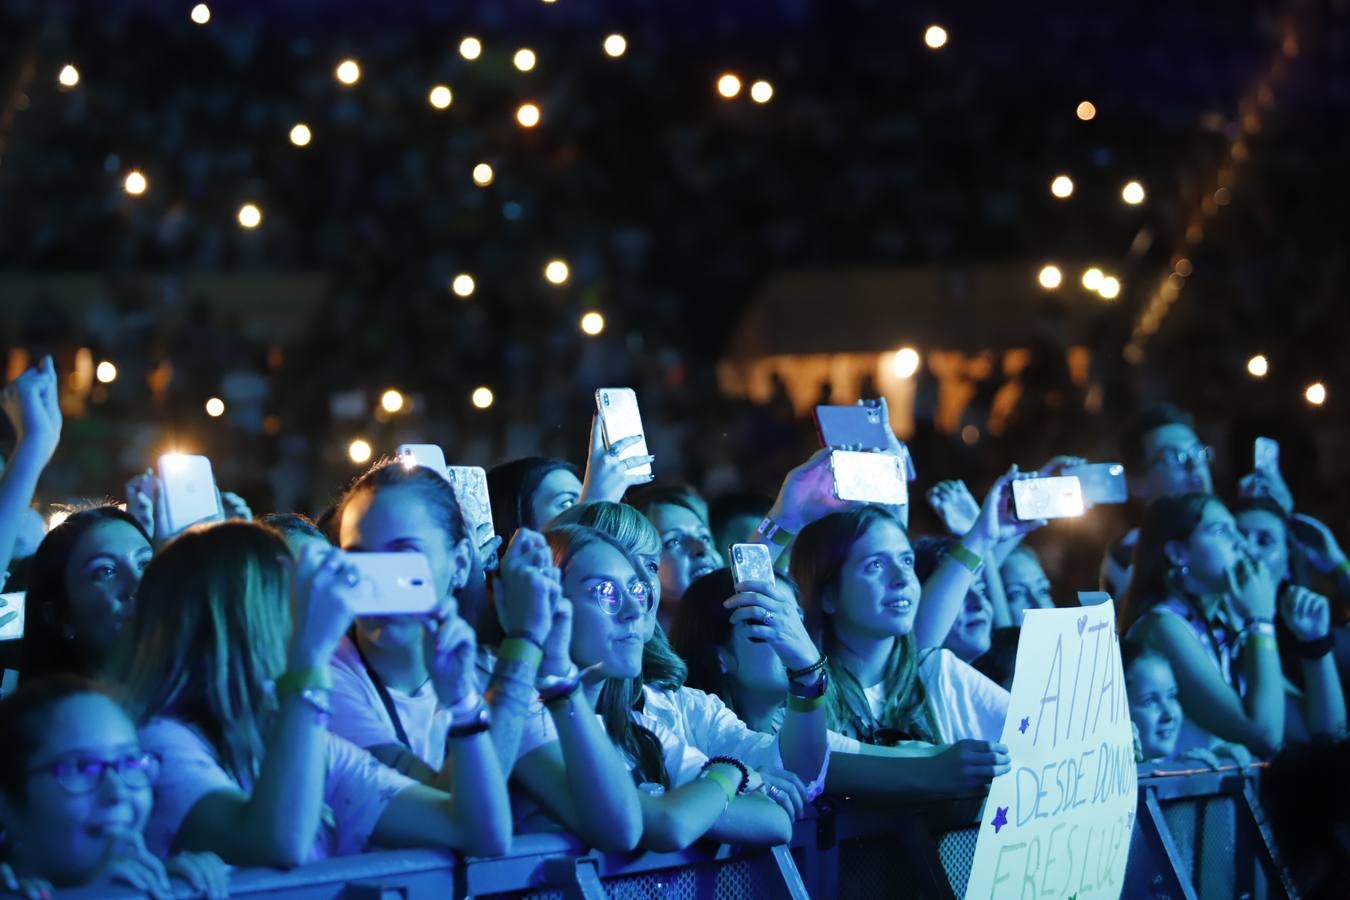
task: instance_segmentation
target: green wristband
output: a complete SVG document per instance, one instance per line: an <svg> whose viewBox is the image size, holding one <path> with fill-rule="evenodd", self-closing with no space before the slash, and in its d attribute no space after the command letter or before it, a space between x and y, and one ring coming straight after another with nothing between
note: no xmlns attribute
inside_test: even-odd
<svg viewBox="0 0 1350 900"><path fill-rule="evenodd" d="M1333 569L1334 572L1341 575L1350 575L1350 558L1344 558Z"/></svg>
<svg viewBox="0 0 1350 900"><path fill-rule="evenodd" d="M807 699L789 695L787 702L789 710L796 712L812 712L821 708L825 702L825 694L820 696Z"/></svg>
<svg viewBox="0 0 1350 900"><path fill-rule="evenodd" d="M959 562L973 574L977 574L982 566L982 561L981 557L977 555L958 542L952 548L948 555Z"/></svg>
<svg viewBox="0 0 1350 900"><path fill-rule="evenodd" d="M325 667L289 670L277 679L274 686L276 695L280 696L289 693L298 693L309 689L332 690L332 680L330 668Z"/></svg>
<svg viewBox="0 0 1350 900"><path fill-rule="evenodd" d="M519 662L531 666L537 667L543 659L543 653L541 649L527 640L519 638L506 638L501 644L497 655L499 659L514 662Z"/></svg>
<svg viewBox="0 0 1350 900"><path fill-rule="evenodd" d="M710 770L703 773L705 778L717 784L725 791L729 803L737 794L739 787L739 779L734 780L722 773Z"/></svg>

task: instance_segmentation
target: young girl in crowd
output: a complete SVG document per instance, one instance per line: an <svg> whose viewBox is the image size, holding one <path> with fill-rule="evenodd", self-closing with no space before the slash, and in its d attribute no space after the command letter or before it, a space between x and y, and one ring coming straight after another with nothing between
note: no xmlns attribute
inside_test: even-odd
<svg viewBox="0 0 1350 900"><path fill-rule="evenodd" d="M668 629L673 621L675 609L692 581L725 565L719 548L714 547L706 506L697 494L687 487L662 485L635 492L634 503L654 525L661 541L660 581L661 594L658 618L662 626Z"/></svg>
<svg viewBox="0 0 1350 900"><path fill-rule="evenodd" d="M26 679L59 672L89 677L101 676L114 648L124 639L124 625L132 616L138 585L154 551L149 536L136 519L114 506L101 506L74 513L47 534L35 554L27 598L27 614L21 670Z"/></svg>
<svg viewBox="0 0 1350 900"><path fill-rule="evenodd" d="M548 812L596 848L623 852L635 846L642 825L633 785L607 777L620 763L581 692L549 707L561 740L548 750L517 761L522 721L536 680L576 678L569 655L570 611L560 608L561 590L547 545L538 533L521 529L507 549L496 593L498 617L504 633L486 693L492 703L494 745L506 771L535 794ZM333 658L334 732L371 751L379 760L428 784L442 780L454 712L433 687L424 646L423 617L358 617L351 633L340 641ZM387 462L370 470L342 497L334 521L340 546L347 551L420 552L428 558L443 611L452 611L476 563L450 483L430 469Z"/></svg>
<svg viewBox="0 0 1350 900"><path fill-rule="evenodd" d="M1194 747L1178 755L1177 748L1184 717L1178 697L1178 686L1170 665L1164 657L1139 644L1127 641L1121 643L1121 654L1131 720L1137 734L1142 764L1151 764L1174 759L1194 760L1218 768L1221 764L1219 756L1243 768L1251 763L1251 755L1241 744L1217 743L1210 748Z"/></svg>
<svg viewBox="0 0 1350 900"><path fill-rule="evenodd" d="M235 866L292 866L331 855L357 853L369 846L445 846L480 855L500 855L510 844L510 814L504 780L487 731L487 710L475 696L473 633L463 621L449 613L429 637L428 668L434 690L444 703L459 713L446 745L455 762L434 790L380 764L369 753L326 731L331 714L331 656L350 623L353 602L369 601L371 588L340 549L309 546L294 565L281 537L261 525L230 522L188 530L163 548L145 572L117 678L141 727L141 746L162 760L145 841L157 856L181 850L214 852Z"/></svg>
<svg viewBox="0 0 1350 900"><path fill-rule="evenodd" d="M1211 494L1185 494L1156 499L1147 511L1134 552L1133 577L1122 604L1121 629L1127 639L1143 643L1167 660L1176 678L1185 717L1177 748L1210 747L1218 740L1242 744L1261 756L1272 756L1286 740L1284 689L1273 619L1277 609L1295 637L1306 683L1301 712L1312 735L1339 735L1345 731L1345 706L1331 651L1329 604L1324 597L1292 585L1277 596L1277 578L1266 564L1251 554L1229 511Z"/></svg>
<svg viewBox="0 0 1350 900"><path fill-rule="evenodd" d="M644 846L656 850L678 850L705 836L724 842L758 845L782 844L791 836L790 817L775 801L752 792L758 785L744 762L729 756L708 758L655 721L632 709L639 694L643 643L641 622L655 604L651 586L640 564L621 545L601 532L582 526L559 526L546 533L557 564L562 571L564 595L571 601L575 618L571 642L572 657L579 666L592 669L600 680L585 687L609 736L626 759L634 780L640 782ZM535 714L521 748L532 750L553 740L550 719Z"/></svg>
<svg viewBox="0 0 1350 900"><path fill-rule="evenodd" d="M1012 627L1021 627L1027 609L1051 609L1055 607L1050 579L1046 574L1034 549L1022 543L1010 551L999 567L999 574L1002 582Z"/></svg>
<svg viewBox="0 0 1350 900"><path fill-rule="evenodd" d="M173 878L184 880L195 893L218 899L228 893L228 870L222 861L212 853L181 853L164 862L147 851L141 836L151 810L152 784L159 770L159 760L141 747L134 725L122 709L93 684L70 675L54 675L26 682L0 703L0 806L0 892L11 890L32 898L50 896L51 888L120 883L160 899L174 896Z"/></svg>

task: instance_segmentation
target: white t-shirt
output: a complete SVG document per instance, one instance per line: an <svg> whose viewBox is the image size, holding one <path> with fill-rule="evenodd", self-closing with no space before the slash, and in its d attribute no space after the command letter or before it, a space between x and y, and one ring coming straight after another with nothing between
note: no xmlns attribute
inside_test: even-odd
<svg viewBox="0 0 1350 900"><path fill-rule="evenodd" d="M166 859L187 814L207 794L223 790L250 792L252 785L236 782L221 766L213 749L195 728L173 719L155 718L139 732L142 749L157 754L162 762L153 790L154 804L143 836L148 850ZM326 769L324 792L325 815L307 862L364 852L377 822L394 796L416 782L379 763L372 755L341 738L327 732Z"/></svg>
<svg viewBox="0 0 1350 900"><path fill-rule="evenodd" d="M783 767L776 735L758 732L751 729L717 696L693 688L683 687L675 691L644 685L643 713L654 719L684 742L695 747L709 757L722 755L735 757L754 769Z"/></svg>
<svg viewBox="0 0 1350 900"><path fill-rule="evenodd" d="M339 643L330 665L333 682L331 697L332 715L329 727L332 732L363 748L399 743L397 732L373 682L350 638L344 637ZM410 695L389 687L388 692L408 739L411 751L438 772L445 759L446 736L453 722L448 709L440 708L434 688L429 682Z"/></svg>
<svg viewBox="0 0 1350 900"><path fill-rule="evenodd" d="M925 688L927 709L937 727L939 743L950 743L967 739L1000 741L1010 699L1010 693L943 647L925 652L919 666L919 677ZM874 717L879 717L886 700L882 683L864 689Z"/></svg>

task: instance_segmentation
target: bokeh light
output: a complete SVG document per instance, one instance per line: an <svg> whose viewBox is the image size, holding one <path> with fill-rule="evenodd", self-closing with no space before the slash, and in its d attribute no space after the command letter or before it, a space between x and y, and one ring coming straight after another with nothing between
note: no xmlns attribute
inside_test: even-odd
<svg viewBox="0 0 1350 900"><path fill-rule="evenodd" d="M452 290L455 295L462 298L468 298L474 294L476 287L475 279L470 275L466 273L462 273L454 277L452 284Z"/></svg>
<svg viewBox="0 0 1350 900"><path fill-rule="evenodd" d="M1320 406L1324 404L1327 398L1327 388L1320 382L1315 382L1306 388L1304 396L1308 403L1314 406Z"/></svg>
<svg viewBox="0 0 1350 900"><path fill-rule="evenodd" d="M534 51L528 48L521 48L513 55L513 64L520 72L528 72L534 69L537 62L537 57Z"/></svg>
<svg viewBox="0 0 1350 900"><path fill-rule="evenodd" d="M137 170L133 170L125 176L123 187L126 193L130 195L137 196L144 194L148 187L148 182L144 174Z"/></svg>
<svg viewBox="0 0 1350 900"><path fill-rule="evenodd" d="M904 379L910 378L916 374L920 365L920 357L918 351L911 347L904 347L897 350L893 359L892 370L895 376Z"/></svg>
<svg viewBox="0 0 1350 900"><path fill-rule="evenodd" d="M479 409L486 409L491 407L496 399L491 389L485 386L480 386L473 391L471 397L471 401L474 406Z"/></svg>
<svg viewBox="0 0 1350 900"><path fill-rule="evenodd" d="M396 413L402 410L405 404L405 399L402 393L395 389L391 388L382 393L380 404L383 410L388 413Z"/></svg>
<svg viewBox="0 0 1350 900"><path fill-rule="evenodd" d="M1058 289L1062 282L1062 272L1059 267L1051 264L1045 266L1038 272L1038 281L1041 286L1048 290Z"/></svg>
<svg viewBox="0 0 1350 900"><path fill-rule="evenodd" d="M252 229L258 227L262 218L261 210L258 206L252 203L246 203L240 207L237 216L238 221L241 226L247 229Z"/></svg>
<svg viewBox="0 0 1350 900"><path fill-rule="evenodd" d="M939 49L945 46L948 41L948 33L945 28L939 25L931 25L926 30L924 36L924 42L931 49Z"/></svg>
<svg viewBox="0 0 1350 900"><path fill-rule="evenodd" d="M765 80L758 80L752 84L749 93L752 101L761 104L766 104L771 100L774 94L774 89L771 83Z"/></svg>
<svg viewBox="0 0 1350 900"><path fill-rule="evenodd" d="M443 110L447 108L451 105L453 98L451 89L447 86L442 84L434 86L429 92L428 97L428 101L432 107Z"/></svg>
<svg viewBox="0 0 1350 900"><path fill-rule="evenodd" d="M588 336L597 336L601 334L605 327L605 320L602 314L595 312L588 312L581 317L580 324L581 331Z"/></svg>
<svg viewBox="0 0 1350 900"><path fill-rule="evenodd" d="M472 171L472 177L475 184L481 187L489 186L493 182L495 175L493 168L490 164L484 162L476 165Z"/></svg>
<svg viewBox="0 0 1350 900"><path fill-rule="evenodd" d="M58 82L62 87L69 88L76 86L80 80L80 74L77 68L70 64L65 64L58 74Z"/></svg>
<svg viewBox="0 0 1350 900"><path fill-rule="evenodd" d="M195 24L204 25L210 21L211 15L209 7L204 3L199 3L193 7L190 13L190 18Z"/></svg>
<svg viewBox="0 0 1350 900"><path fill-rule="evenodd" d="M603 46L605 53L612 58L618 58L625 54L627 47L627 40L622 34L614 33L607 36L604 41Z"/></svg>
<svg viewBox="0 0 1350 900"><path fill-rule="evenodd" d="M517 110L516 115L517 122L523 127L528 128L533 128L540 122L540 111L538 105L528 102L520 105Z"/></svg>
<svg viewBox="0 0 1350 900"><path fill-rule="evenodd" d="M1084 288L1091 291L1098 291L1104 278L1104 273L1099 267L1090 267L1083 272L1081 279L1081 283Z"/></svg>
<svg viewBox="0 0 1350 900"><path fill-rule="evenodd" d="M719 95L726 99L733 99L740 93L742 86L740 78L732 73L724 73L718 79L716 87Z"/></svg>
<svg viewBox="0 0 1350 900"><path fill-rule="evenodd" d="M1089 121L1095 118L1097 111L1095 105L1089 101L1085 100L1078 104L1076 111L1077 118L1082 121Z"/></svg>
<svg viewBox="0 0 1350 900"><path fill-rule="evenodd" d="M459 49L460 54L464 59L472 61L478 59L482 53L482 43L478 38L471 36L467 36L460 42Z"/></svg>
<svg viewBox="0 0 1350 900"><path fill-rule="evenodd" d="M298 147L308 146L312 139L312 133L309 127L304 123L296 123L289 132L289 138L292 144Z"/></svg>
<svg viewBox="0 0 1350 900"><path fill-rule="evenodd" d="M1073 194L1074 188L1074 184L1072 180L1069 176L1061 174L1057 176L1052 180L1051 187L1051 194L1057 198L1064 199L1069 197Z"/></svg>
<svg viewBox="0 0 1350 900"><path fill-rule="evenodd" d="M1118 278L1111 276L1104 276L1098 288L1098 292L1101 297L1106 300L1113 300L1117 298L1121 291L1121 284Z"/></svg>
<svg viewBox="0 0 1350 900"><path fill-rule="evenodd" d="M1121 193L1122 200L1129 205L1138 205L1144 202L1146 195L1144 187L1137 181L1130 181L1123 186Z"/></svg>
<svg viewBox="0 0 1350 900"><path fill-rule="evenodd" d="M1268 374L1269 368L1268 360L1263 354L1258 354L1253 356L1248 360L1246 368L1250 375L1257 378L1263 378Z"/></svg>
<svg viewBox="0 0 1350 900"><path fill-rule="evenodd" d="M358 464L363 464L369 461L372 455L372 449L370 444L364 439L358 438L350 442L348 449L348 455L352 462Z"/></svg>
<svg viewBox="0 0 1350 900"><path fill-rule="evenodd" d="M111 361L102 361L96 366L95 375L97 381L103 384L109 384L116 380L118 373L116 366Z"/></svg>
<svg viewBox="0 0 1350 900"><path fill-rule="evenodd" d="M546 264L544 271L545 278L551 283L555 285L562 285L566 283L570 276L570 270L568 264L564 261L560 259L553 259Z"/></svg>
<svg viewBox="0 0 1350 900"><path fill-rule="evenodd" d="M348 86L356 84L360 80L361 72L359 65L354 59L345 59L336 67L335 74L338 81L343 84Z"/></svg>
<svg viewBox="0 0 1350 900"><path fill-rule="evenodd" d="M210 397L205 404L205 410L208 416L213 418L217 418L223 415L225 411L225 404L219 397Z"/></svg>

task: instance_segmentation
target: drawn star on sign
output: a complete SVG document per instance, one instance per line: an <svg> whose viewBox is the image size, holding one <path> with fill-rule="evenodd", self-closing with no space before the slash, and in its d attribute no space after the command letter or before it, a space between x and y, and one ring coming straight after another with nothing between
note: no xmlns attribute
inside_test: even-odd
<svg viewBox="0 0 1350 900"><path fill-rule="evenodd" d="M1018 729L1020 733L1025 734L1029 727L1030 726L1029 717L1023 717L1020 722Z"/></svg>
<svg viewBox="0 0 1350 900"><path fill-rule="evenodd" d="M1009 807L997 807L996 815L990 824L994 827L996 834L1000 832L1001 828L1008 824L1007 815Z"/></svg>

